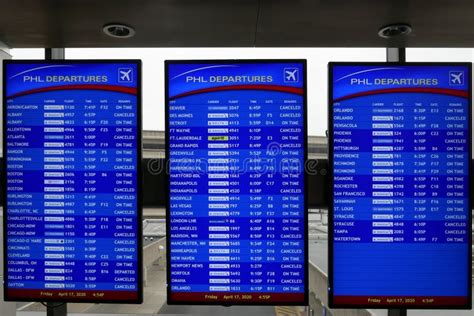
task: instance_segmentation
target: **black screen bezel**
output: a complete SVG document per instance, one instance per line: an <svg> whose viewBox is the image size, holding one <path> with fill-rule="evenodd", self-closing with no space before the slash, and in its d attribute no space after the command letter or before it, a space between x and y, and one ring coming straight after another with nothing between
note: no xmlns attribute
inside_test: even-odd
<svg viewBox="0 0 474 316"><path fill-rule="evenodd" d="M65 60L3 60L3 96L2 100L3 120L3 160L2 165L4 172L1 177L3 198L3 230L4 280L3 285L5 301L32 302L81 303L128 304L141 304L143 301L143 235L142 215L143 185L142 152L142 64L141 60L132 60L112 59L102 60L98 59L94 60L77 60L67 59ZM7 241L6 234L8 209L7 204L7 179L6 175L7 161L6 137L7 109L7 66L14 64L45 64L49 65L60 64L134 64L137 68L137 82L136 86L137 90L137 136L137 166L136 164L137 178L137 246L139 251L137 255L138 278L137 282L138 288L137 295L137 299L129 300L105 300L81 299L73 300L66 298L23 297L21 298L8 296L8 292L7 281L8 277L7 264Z"/></svg>
<svg viewBox="0 0 474 316"><path fill-rule="evenodd" d="M307 110L307 61L304 59L266 59L262 60L254 59L241 59L237 60L165 60L165 154L166 176L166 183L168 186L166 189L166 232L167 236L166 240L167 268L167 305L209 305L232 306L271 306L280 305L279 302L270 302L266 304L262 302L244 302L240 303L220 301L179 301L171 300L171 289L169 285L171 282L171 269L170 265L171 261L170 228L170 199L169 184L170 180L169 163L169 99L169 66L175 64L219 64L223 63L230 64L260 64L299 63L302 65L303 73L302 77L304 81L303 84L304 93L303 98L304 132L304 155L305 167L308 160ZM309 299L309 278L308 274L309 264L308 217L308 181L306 171L304 174L304 192L305 231L304 233L305 265L304 269L305 273L305 287L304 300L300 302L283 302L282 304L288 306L304 306L308 305Z"/></svg>
<svg viewBox="0 0 474 316"><path fill-rule="evenodd" d="M474 183L472 176L472 76L472 63L460 62L360 62L330 62L328 66L328 161L329 159L328 182L330 195L328 203L329 216L328 221L328 302L330 308L365 309L405 309L434 310L442 310L446 309L459 310L472 309L472 223L472 198L468 195L469 215L469 231L470 245L468 253L468 280L467 284L468 294L468 303L464 305L445 305L427 306L404 304L391 304L377 305L365 304L361 305L343 304L334 304L334 292L333 285L334 273L333 269L334 259L334 247L333 240L334 220L333 216L334 212L333 206L334 194L334 181L333 172L334 168L333 149L334 143L333 114L333 68L339 66L401 66L430 66L434 67L443 66L462 66L467 68L469 72L468 80L469 94L468 104L469 128L469 164L468 171L470 180L467 185L471 187L466 191L470 193L470 189Z"/></svg>

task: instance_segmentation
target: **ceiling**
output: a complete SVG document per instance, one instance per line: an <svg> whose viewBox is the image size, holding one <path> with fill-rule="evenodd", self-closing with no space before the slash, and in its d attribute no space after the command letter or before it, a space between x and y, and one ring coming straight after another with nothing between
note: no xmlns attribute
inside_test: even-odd
<svg viewBox="0 0 474 316"><path fill-rule="evenodd" d="M28 47L254 47L384 47L388 46L425 47L474 47L474 1L468 0L251 0L0 0L0 41L13 48ZM414 31L408 37L393 41L379 38L376 33L381 26L401 22L412 24ZM120 22L133 26L136 30L136 36L129 39L117 39L108 37L102 33L102 25L113 22Z"/></svg>

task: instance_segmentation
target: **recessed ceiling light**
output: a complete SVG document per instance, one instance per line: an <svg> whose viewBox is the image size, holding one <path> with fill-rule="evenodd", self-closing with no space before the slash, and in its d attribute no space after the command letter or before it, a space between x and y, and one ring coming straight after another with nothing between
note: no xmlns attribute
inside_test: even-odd
<svg viewBox="0 0 474 316"><path fill-rule="evenodd" d="M392 24L383 27L379 29L378 34L380 37L388 39L406 35L410 34L412 32L412 28L411 25L407 24Z"/></svg>
<svg viewBox="0 0 474 316"><path fill-rule="evenodd" d="M110 23L112 24L107 24L103 26L103 32L107 35L111 37L118 38L129 38L134 36L135 35L135 31L133 27L124 24L118 23Z"/></svg>

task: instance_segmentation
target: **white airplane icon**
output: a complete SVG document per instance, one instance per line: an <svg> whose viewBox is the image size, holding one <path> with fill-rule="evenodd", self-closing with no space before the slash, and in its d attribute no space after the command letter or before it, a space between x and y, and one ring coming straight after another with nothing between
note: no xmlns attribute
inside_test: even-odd
<svg viewBox="0 0 474 316"><path fill-rule="evenodd" d="M462 72L461 72L457 74L455 73L451 73L451 75L452 79L451 79L453 84L462 84L462 79L461 81L463 74Z"/></svg>
<svg viewBox="0 0 474 316"><path fill-rule="evenodd" d="M286 80L289 81L297 81L296 76L296 72L297 74L298 69L294 69L293 71L287 70L286 71Z"/></svg>
<svg viewBox="0 0 474 316"><path fill-rule="evenodd" d="M120 70L120 80L123 81L131 81L130 75L132 71L132 69L128 69L130 70L125 71L127 70Z"/></svg>

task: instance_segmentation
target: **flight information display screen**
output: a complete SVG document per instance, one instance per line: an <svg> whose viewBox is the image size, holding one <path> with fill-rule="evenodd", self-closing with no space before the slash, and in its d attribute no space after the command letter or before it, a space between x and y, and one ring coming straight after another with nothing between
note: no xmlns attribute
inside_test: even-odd
<svg viewBox="0 0 474 316"><path fill-rule="evenodd" d="M334 307L465 308L471 308L471 240L470 167L472 142L471 135L471 63L454 64L331 63L329 67L330 164L332 168L332 204L330 208L330 283L329 287L330 303Z"/></svg>
<svg viewBox="0 0 474 316"><path fill-rule="evenodd" d="M234 304L285 305L305 305L307 301L307 217L305 195L306 182L304 170L306 157L306 93L305 78L306 64L305 60L259 61L167 61L166 66L167 157L169 165L168 241L168 304L192 303L228 305Z"/></svg>
<svg viewBox="0 0 474 316"><path fill-rule="evenodd" d="M6 300L24 301L105 302L138 303L142 301L141 212L141 106L140 61L7 61L4 65L3 133L4 173L2 177L5 201L4 221L5 295Z"/></svg>

